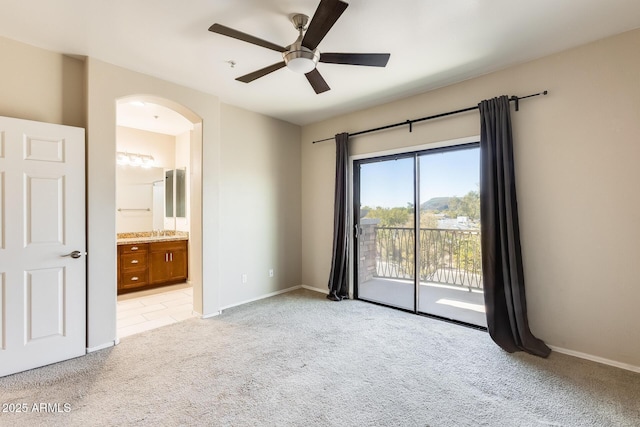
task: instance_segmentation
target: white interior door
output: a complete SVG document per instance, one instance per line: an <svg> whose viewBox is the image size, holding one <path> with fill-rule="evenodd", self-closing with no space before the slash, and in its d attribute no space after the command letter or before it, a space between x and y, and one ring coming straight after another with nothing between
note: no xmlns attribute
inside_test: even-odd
<svg viewBox="0 0 640 427"><path fill-rule="evenodd" d="M16 119L0 117L0 377L86 354L86 299L85 152L84 129Z"/></svg>

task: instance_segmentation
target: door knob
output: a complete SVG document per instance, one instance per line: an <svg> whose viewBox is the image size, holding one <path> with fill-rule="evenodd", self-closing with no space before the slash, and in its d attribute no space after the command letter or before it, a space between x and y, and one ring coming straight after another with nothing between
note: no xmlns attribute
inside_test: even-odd
<svg viewBox="0 0 640 427"><path fill-rule="evenodd" d="M60 257L70 257L76 259L81 257L82 255L82 253L81 252L76 250L77 251L73 251L68 254L63 255Z"/></svg>

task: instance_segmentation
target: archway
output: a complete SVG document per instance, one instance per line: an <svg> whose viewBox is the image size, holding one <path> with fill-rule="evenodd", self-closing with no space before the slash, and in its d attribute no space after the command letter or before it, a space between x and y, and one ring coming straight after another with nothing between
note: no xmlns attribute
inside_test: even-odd
<svg viewBox="0 0 640 427"><path fill-rule="evenodd" d="M202 153L202 118L186 107L169 99L151 95L139 94L117 98L116 103L116 145L117 157L128 159L124 154L130 154L139 161L141 157L147 160L152 159L155 164L147 170L156 172L160 170L160 185L165 186L164 175L170 171L177 174L181 171L186 186L185 207L179 215L177 205L172 218L165 210L166 204L164 200L153 208L147 208L152 212L128 212L134 217L155 217L152 227L147 223L134 225L132 221L126 222L129 228L116 229L119 237L128 231L149 232L153 235L164 237L169 234L188 233L188 282L193 290L192 310L197 313L202 313L202 218L201 210L202 202L202 179L201 175ZM155 149L149 146L149 142L154 143L154 134L159 137L158 141L175 140L174 151L169 155L157 152L155 159L151 152ZM129 142L129 150L117 141L128 138L138 140L138 144ZM117 206L116 223L124 216L122 207ZM146 275L147 280L141 289L147 289L154 286ZM136 200L141 201L135 194L129 194ZM122 285L119 273L118 278L118 287ZM145 276L135 275L136 280ZM157 221L159 211L160 226ZM135 207L131 211L141 210ZM160 193L164 196L165 189ZM123 243L120 238L117 243Z"/></svg>

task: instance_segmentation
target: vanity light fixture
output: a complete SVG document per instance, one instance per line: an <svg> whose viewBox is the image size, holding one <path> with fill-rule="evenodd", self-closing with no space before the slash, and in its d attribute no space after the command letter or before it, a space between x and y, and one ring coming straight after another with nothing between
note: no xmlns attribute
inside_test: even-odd
<svg viewBox="0 0 640 427"><path fill-rule="evenodd" d="M117 152L116 155L116 160L118 165L124 165L137 166L145 168L150 168L155 165L155 161L152 155L145 155L137 153Z"/></svg>

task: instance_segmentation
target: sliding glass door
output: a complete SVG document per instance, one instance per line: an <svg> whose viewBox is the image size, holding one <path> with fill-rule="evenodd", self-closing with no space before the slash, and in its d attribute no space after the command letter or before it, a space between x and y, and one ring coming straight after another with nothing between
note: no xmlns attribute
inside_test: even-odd
<svg viewBox="0 0 640 427"><path fill-rule="evenodd" d="M420 223L419 231L420 265L418 303L416 311L480 326L486 326L481 270L479 178L479 148L474 146L463 149L427 152L418 155Z"/></svg>
<svg viewBox="0 0 640 427"><path fill-rule="evenodd" d="M415 196L415 157L410 156L383 158L357 162L355 166L356 181L360 184L354 190L357 199L355 213L357 252L357 292L358 298L395 307L413 311L415 306L415 269L414 264L415 242L415 214L414 210Z"/></svg>
<svg viewBox="0 0 640 427"><path fill-rule="evenodd" d="M414 152L396 156L354 161L354 221L356 225L356 296L360 299L479 326L486 326L482 288L480 240L479 173L479 144L468 144L463 146Z"/></svg>

